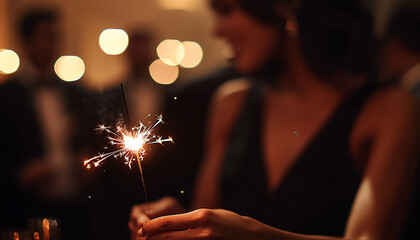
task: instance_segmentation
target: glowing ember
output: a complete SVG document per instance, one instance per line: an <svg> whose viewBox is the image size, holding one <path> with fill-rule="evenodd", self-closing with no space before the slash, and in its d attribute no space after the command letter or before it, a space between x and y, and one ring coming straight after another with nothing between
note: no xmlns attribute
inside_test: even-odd
<svg viewBox="0 0 420 240"><path fill-rule="evenodd" d="M105 160L110 157L123 158L125 163L131 168L131 163L137 159L142 160L146 154L145 146L149 144L153 144L157 143L162 144L165 142L173 142L172 138L161 139L163 138L152 133L157 124L163 123L162 114L156 117L156 123L148 127L146 127L141 121L139 126L133 127L130 132L125 130L120 126L116 126L116 132L112 131L110 126L100 125L95 129L100 133L104 132L109 136L107 136L110 145L117 145L118 150L106 153L100 153L96 156L84 161L84 166L89 169L98 166Z"/></svg>
<svg viewBox="0 0 420 240"><path fill-rule="evenodd" d="M126 136L124 139L125 144L127 148L133 151L135 151L142 148L145 142L144 142L143 138L138 136L136 137L130 136Z"/></svg>

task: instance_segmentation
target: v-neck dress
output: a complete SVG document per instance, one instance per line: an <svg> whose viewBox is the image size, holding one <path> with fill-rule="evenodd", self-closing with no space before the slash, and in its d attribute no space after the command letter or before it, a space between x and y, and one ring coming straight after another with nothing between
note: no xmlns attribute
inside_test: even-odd
<svg viewBox="0 0 420 240"><path fill-rule="evenodd" d="M342 102L316 136L311 141L285 176L279 186L273 191L269 191L262 151L262 90L258 85L254 85L249 91L232 133L229 144L225 153L220 178L222 207L242 215L249 216L269 225L284 230L305 234L315 234L337 236L343 235L352 204L361 180L361 173L356 167L349 150L350 135L355 121L364 104L373 91L374 86L365 86L354 92Z"/></svg>

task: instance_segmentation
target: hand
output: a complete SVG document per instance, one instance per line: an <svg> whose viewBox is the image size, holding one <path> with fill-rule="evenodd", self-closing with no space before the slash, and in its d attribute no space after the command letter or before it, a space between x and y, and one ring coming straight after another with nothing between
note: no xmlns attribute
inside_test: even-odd
<svg viewBox="0 0 420 240"><path fill-rule="evenodd" d="M162 217L148 221L138 232L139 239L145 239L149 240L160 239L182 240L199 239L233 239L263 239L262 230L268 226L248 217L241 216L230 211L218 209L217 210L205 209L200 209L183 214L167 216Z"/></svg>
<svg viewBox="0 0 420 240"><path fill-rule="evenodd" d="M147 203L135 205L132 207L130 217L128 224L131 234L131 239L133 240L138 239L137 234L138 230L148 221L151 219L165 215L174 214L178 214L186 211L179 202L175 198L166 196L160 199L160 200L150 203L150 219L148 213L148 208Z"/></svg>

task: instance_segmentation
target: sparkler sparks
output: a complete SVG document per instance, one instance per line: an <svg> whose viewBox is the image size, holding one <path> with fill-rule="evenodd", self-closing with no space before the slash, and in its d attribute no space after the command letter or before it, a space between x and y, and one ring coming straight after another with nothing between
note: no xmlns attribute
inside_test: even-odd
<svg viewBox="0 0 420 240"><path fill-rule="evenodd" d="M165 139L153 133L153 131L159 123L164 123L162 115L158 115L154 124L149 126L145 126L142 122L137 126L132 128L131 131L127 131L121 126L116 126L116 130L112 132L111 127L100 124L95 130L99 133L106 133L110 145L115 145L119 149L106 153L100 153L96 156L84 161L84 166L89 169L100 166L102 162L111 157L124 159L124 163L128 165L131 170L131 165L135 160L139 161L143 160L146 154L146 145L159 143L162 144L165 142L173 142L173 138L169 137Z"/></svg>

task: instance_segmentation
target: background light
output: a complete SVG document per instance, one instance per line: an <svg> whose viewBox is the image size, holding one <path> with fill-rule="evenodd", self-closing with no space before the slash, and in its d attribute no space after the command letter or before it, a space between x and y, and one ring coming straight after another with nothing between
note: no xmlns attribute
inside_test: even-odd
<svg viewBox="0 0 420 240"><path fill-rule="evenodd" d="M149 67L149 71L151 76L154 81L160 84L167 85L174 83L178 77L179 73L179 70L177 66L172 66L168 65L161 60L162 59L156 59Z"/></svg>
<svg viewBox="0 0 420 240"><path fill-rule="evenodd" d="M0 49L0 73L6 74L10 74L15 72L19 68L20 62L18 55L13 51L12 50L4 49Z"/></svg>
<svg viewBox="0 0 420 240"><path fill-rule="evenodd" d="M83 61L80 57L76 56L61 56L56 62L54 66L54 69L57 75L64 81L75 81L80 79L83 75L85 71L85 65Z"/></svg>
<svg viewBox="0 0 420 240"><path fill-rule="evenodd" d="M182 43L184 47L185 51L185 55L184 57L180 63L181 66L187 68L193 68L197 66L201 61L203 57L203 51L201 47L198 43L190 41L184 41Z"/></svg>
<svg viewBox="0 0 420 240"><path fill-rule="evenodd" d="M179 40L171 39L167 39L163 41L157 46L157 53L160 59L166 64L171 66L175 66L179 64L182 60L183 59L185 54L185 50L183 45Z"/></svg>
<svg viewBox="0 0 420 240"><path fill-rule="evenodd" d="M127 34L124 30L120 29L105 29L100 35L99 40L99 44L101 48L106 54L113 55L118 55L124 52L128 45L129 39L128 35Z"/></svg>
<svg viewBox="0 0 420 240"><path fill-rule="evenodd" d="M163 8L171 10L175 9L182 10L190 10L188 11L196 10L199 6L199 2L201 1L193 0L158 0L159 5Z"/></svg>

